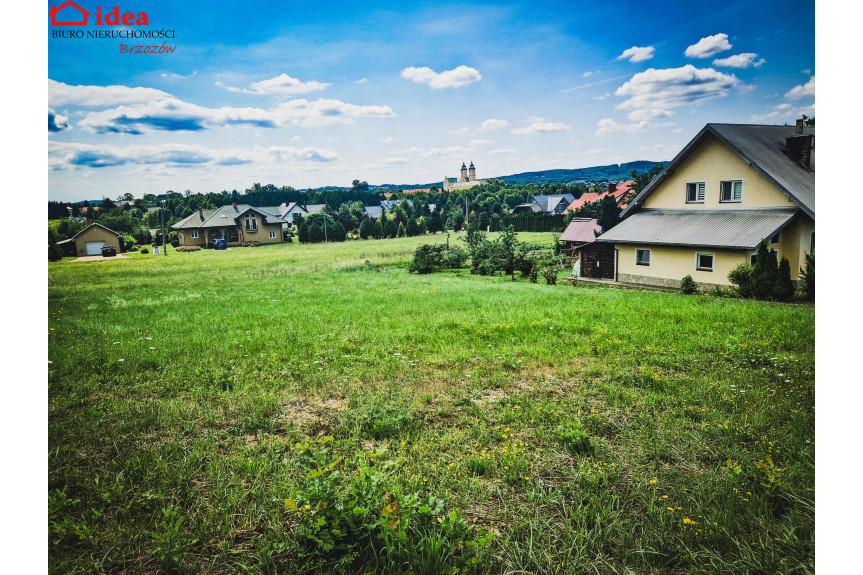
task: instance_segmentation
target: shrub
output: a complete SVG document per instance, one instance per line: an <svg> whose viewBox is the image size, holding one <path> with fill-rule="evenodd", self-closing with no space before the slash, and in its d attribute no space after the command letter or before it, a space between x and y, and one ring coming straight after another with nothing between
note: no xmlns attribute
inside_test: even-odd
<svg viewBox="0 0 863 575"><path fill-rule="evenodd" d="M460 248L453 246L450 250L446 252L445 267L449 269L460 269L464 267L468 258L468 253L464 248Z"/></svg>
<svg viewBox="0 0 863 575"><path fill-rule="evenodd" d="M371 219L367 218L362 221L359 230L359 234L360 238L365 240L371 237L375 237L375 221Z"/></svg>
<svg viewBox="0 0 863 575"><path fill-rule="evenodd" d="M759 246L755 261L750 278L750 287L752 296L758 299L772 299L775 294L775 288L778 278L778 265L775 251L768 251L766 244L762 241Z"/></svg>
<svg viewBox="0 0 863 575"><path fill-rule="evenodd" d="M698 293L698 288L691 275L687 275L681 280L680 289L683 294L690 295Z"/></svg>
<svg viewBox="0 0 863 575"><path fill-rule="evenodd" d="M728 274L728 279L735 287L740 296L746 298L751 297L752 293L750 284L752 273L752 266L744 263L739 265Z"/></svg>
<svg viewBox="0 0 863 575"><path fill-rule="evenodd" d="M556 263L552 264L543 264L539 271L546 281L547 285L557 285L557 277L559 272L559 268L557 267Z"/></svg>
<svg viewBox="0 0 863 575"><path fill-rule="evenodd" d="M53 243L49 243L48 250L48 260L52 262L60 261L62 259L62 255L57 245Z"/></svg>
<svg viewBox="0 0 863 575"><path fill-rule="evenodd" d="M179 246L175 248L176 253L177 252L193 252L200 251L202 247L198 246ZM143 254L143 249L142 252Z"/></svg>
<svg viewBox="0 0 863 575"><path fill-rule="evenodd" d="M409 273L427 274L437 270L445 265L446 261L446 244L419 244L415 250L414 257L409 266Z"/></svg>
<svg viewBox="0 0 863 575"><path fill-rule="evenodd" d="M801 280L804 298L809 301L815 301L815 258L814 254L806 254L804 267L800 269L799 279Z"/></svg>
<svg viewBox="0 0 863 575"><path fill-rule="evenodd" d="M258 247L262 245L260 242L256 241L246 241L248 242L243 242L238 245L241 247Z"/></svg>
<svg viewBox="0 0 863 575"><path fill-rule="evenodd" d="M141 254L148 254L150 253L148 248L142 248L140 251Z"/></svg>
<svg viewBox="0 0 863 575"><path fill-rule="evenodd" d="M774 298L780 301L790 301L794 295L795 289L791 279L791 275L790 264L787 258L783 257L779 263L776 283L774 287Z"/></svg>
<svg viewBox="0 0 863 575"><path fill-rule="evenodd" d="M538 279L539 268L535 261L533 262L529 274L529 279L530 283L537 283Z"/></svg>
<svg viewBox="0 0 863 575"><path fill-rule="evenodd" d="M406 237L406 230L404 225L400 222L398 225L397 232L397 237Z"/></svg>
<svg viewBox="0 0 863 575"><path fill-rule="evenodd" d="M325 241L332 242L342 242L346 240L346 232L344 226L330 215L323 212L319 212L307 216L298 221L299 242L304 243L320 243Z"/></svg>

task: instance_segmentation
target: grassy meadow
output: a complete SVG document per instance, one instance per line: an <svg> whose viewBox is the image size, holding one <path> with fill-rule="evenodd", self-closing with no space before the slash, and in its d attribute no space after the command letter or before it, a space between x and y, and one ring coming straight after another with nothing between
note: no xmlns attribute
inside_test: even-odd
<svg viewBox="0 0 863 575"><path fill-rule="evenodd" d="M49 263L49 569L51 573L639 573L814 573L814 307L592 286L547 285L452 271L420 276L408 274L406 267L419 241L445 241L439 236L309 246L294 244L154 256L134 254L131 260ZM520 239L549 242L549 234L520 234Z"/></svg>

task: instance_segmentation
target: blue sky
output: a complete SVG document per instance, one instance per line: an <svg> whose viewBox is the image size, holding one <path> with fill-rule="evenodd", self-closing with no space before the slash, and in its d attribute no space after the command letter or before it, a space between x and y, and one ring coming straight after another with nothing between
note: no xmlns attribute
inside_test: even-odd
<svg viewBox="0 0 863 575"><path fill-rule="evenodd" d="M427 2L260 2L250 5L231 2L118 2L120 13L146 14L148 26L94 26L96 7L104 14L114 8L91 0L76 2L91 14L88 27L48 25L49 133L49 199L70 200L186 190L205 192L248 188L254 182L305 187L348 185L356 178L375 184L428 183L456 175L462 162L474 161L480 178L535 170L582 167L637 160L669 160L707 122L791 123L802 113L814 115L815 39L814 2L501 2L444 4ZM174 30L175 39L55 38L55 31L136 31ZM121 45L164 45L175 48L172 53L121 53Z"/></svg>

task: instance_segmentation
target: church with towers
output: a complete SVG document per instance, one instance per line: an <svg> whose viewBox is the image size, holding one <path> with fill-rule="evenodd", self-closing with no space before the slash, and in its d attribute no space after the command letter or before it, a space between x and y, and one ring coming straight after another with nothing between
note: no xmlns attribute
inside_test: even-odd
<svg viewBox="0 0 863 575"><path fill-rule="evenodd" d="M465 166L464 161L461 167L460 177L456 178L445 177L443 181L443 191L451 191L471 188L472 187L483 184L486 180L477 180L475 167L472 161L471 162L469 168Z"/></svg>

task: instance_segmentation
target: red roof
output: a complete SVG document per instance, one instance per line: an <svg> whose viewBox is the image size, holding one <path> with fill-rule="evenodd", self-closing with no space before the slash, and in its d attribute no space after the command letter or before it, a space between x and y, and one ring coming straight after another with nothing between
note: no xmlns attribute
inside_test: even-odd
<svg viewBox="0 0 863 575"><path fill-rule="evenodd" d="M559 237L559 241L564 241L577 243L581 244L593 242L598 234L602 231L596 219L580 218L574 218L569 225Z"/></svg>
<svg viewBox="0 0 863 575"><path fill-rule="evenodd" d="M629 181L623 182L616 185L616 189L612 192L605 191L598 193L586 193L569 205L566 211L573 211L584 206L585 205L599 201L611 193L619 204L620 202L621 197L630 191L630 186L635 183L633 179ZM626 204L620 204L622 208L626 206Z"/></svg>

